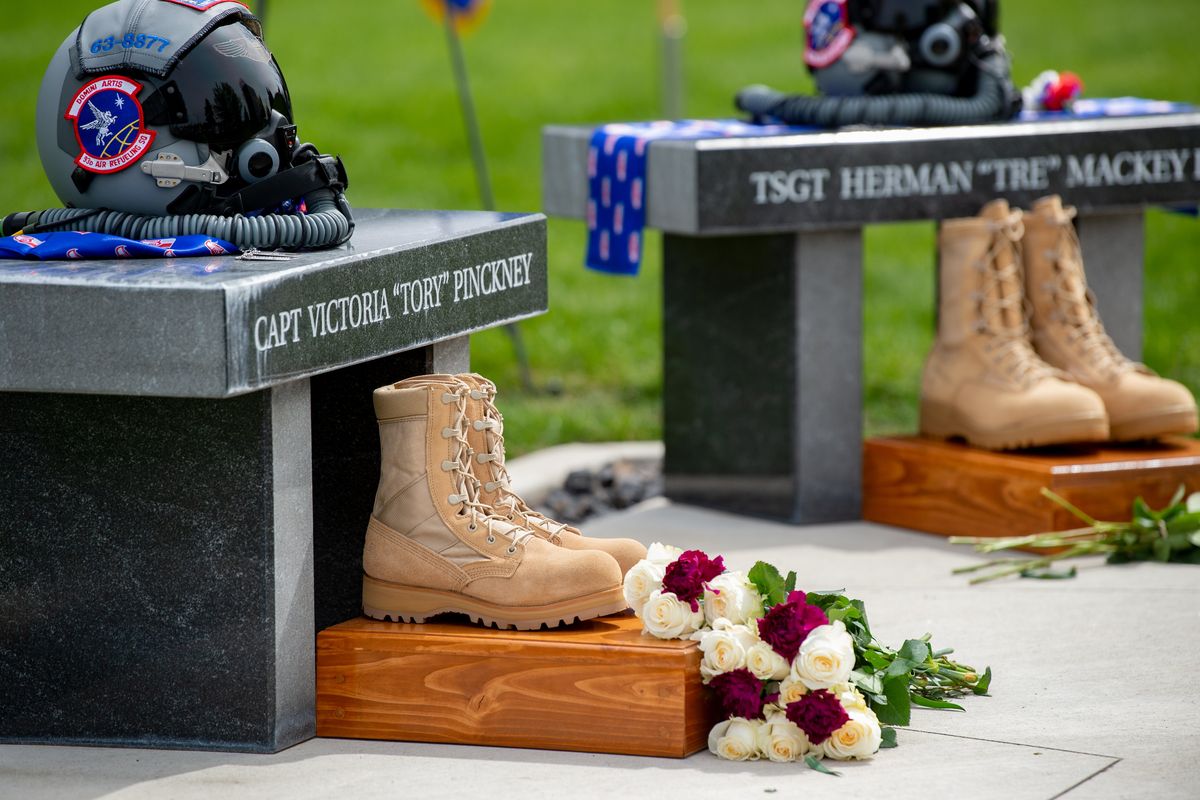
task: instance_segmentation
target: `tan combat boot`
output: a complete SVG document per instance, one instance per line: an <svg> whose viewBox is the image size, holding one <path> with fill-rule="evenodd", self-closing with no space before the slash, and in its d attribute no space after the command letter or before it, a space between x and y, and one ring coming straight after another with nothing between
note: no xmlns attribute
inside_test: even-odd
<svg viewBox="0 0 1200 800"><path fill-rule="evenodd" d="M986 205L978 217L943 221L939 235L940 282L938 335L923 370L920 429L923 434L941 438L963 437L970 444L991 449L1001 449L1105 439L1109 433L1104 405L1097 393L1073 382L1037 358L1028 337L1018 244L1022 235L1021 212L1009 209L1007 202L998 199Z"/></svg>
<svg viewBox="0 0 1200 800"><path fill-rule="evenodd" d="M613 557L619 565L623 575L647 554L646 548L635 540L624 538L588 538L574 527L554 521L535 511L512 489L510 478L505 466L503 418L495 404L496 385L479 374L463 374L457 376L471 387L470 401L467 407L469 443L474 454L472 466L475 476L483 482L479 500L506 518L529 528L539 537L570 551L602 551Z"/></svg>
<svg viewBox="0 0 1200 800"><path fill-rule="evenodd" d="M533 532L495 515L478 500L478 483L470 471L466 416L470 388L451 376L432 376L443 381L422 378L383 387L373 392L381 443L381 477L364 545L363 611L372 618L420 622L443 612L463 613L486 624L529 630L615 613L626 607L621 588L621 574L614 560L602 553L568 551L536 537Z"/></svg>
<svg viewBox="0 0 1200 800"><path fill-rule="evenodd" d="M1125 358L1103 329L1094 304L1094 298L1087 287L1079 242L1072 223L1076 209L1064 207L1058 195L1040 199L1026 216L1023 249L1027 293L1032 306L1031 321L1033 345L1046 362L1070 374L1075 380L1100 394L1108 413L1111 439L1130 440L1173 434L1185 434L1197 431L1197 408L1193 396L1181 383L1161 378L1145 366Z"/></svg>

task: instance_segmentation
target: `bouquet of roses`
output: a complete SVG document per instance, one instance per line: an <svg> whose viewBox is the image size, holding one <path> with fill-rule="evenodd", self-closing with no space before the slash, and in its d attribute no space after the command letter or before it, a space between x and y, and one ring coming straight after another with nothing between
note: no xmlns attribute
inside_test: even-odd
<svg viewBox="0 0 1200 800"><path fill-rule="evenodd" d="M804 760L811 768L829 773L819 759L870 759L880 747L895 747L895 730L885 725L908 725L912 705L963 710L945 698L967 693L986 694L991 678L990 668L981 675L971 667L949 660L950 649L933 651L928 636L906 641L898 651L884 646L871 635L863 603L835 592L806 594L795 589L795 572L783 577L776 567L760 561L747 573L726 570L721 556L711 559L699 550L682 551L656 542L625 577L624 595L648 634L663 639L698 639L702 654L701 681L712 690L725 718L709 734L709 749L719 757L736 760L767 758L773 761Z"/></svg>

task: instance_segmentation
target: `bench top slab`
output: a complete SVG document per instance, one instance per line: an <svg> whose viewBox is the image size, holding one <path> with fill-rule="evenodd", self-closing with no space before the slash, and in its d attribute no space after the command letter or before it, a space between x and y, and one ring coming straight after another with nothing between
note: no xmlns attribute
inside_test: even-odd
<svg viewBox="0 0 1200 800"><path fill-rule="evenodd" d="M766 233L974 215L985 202L1000 196L1024 207L1042 195L1057 193L1084 211L1116 210L1153 204L1192 203L1200 198L1200 113L1190 111L1155 115L1001 123L937 128L844 130L772 136L650 141L646 169L646 217L648 227L685 235L720 235ZM543 206L548 215L583 219L586 215L588 150L592 126L547 126L543 131Z"/></svg>
<svg viewBox="0 0 1200 800"><path fill-rule="evenodd" d="M544 215L462 211L414 211L369 209L355 211L356 229L351 241L337 249L300 254L289 262L249 261L226 255L211 258L55 261L0 260L0 390L219 398L248 392L543 313L547 308L546 223Z"/></svg>

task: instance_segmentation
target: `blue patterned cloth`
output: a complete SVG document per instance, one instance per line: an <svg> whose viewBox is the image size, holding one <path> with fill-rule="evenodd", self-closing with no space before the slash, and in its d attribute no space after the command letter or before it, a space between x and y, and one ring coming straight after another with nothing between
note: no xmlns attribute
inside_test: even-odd
<svg viewBox="0 0 1200 800"><path fill-rule="evenodd" d="M767 136L812 129L773 125L755 125L733 120L686 120L675 122L668 121L611 124L599 127L592 135L588 156L589 198L587 207L588 243L586 266L596 270L615 274L636 275L640 268L645 220L646 180L646 154L649 142L658 139L696 139L730 137Z"/></svg>
<svg viewBox="0 0 1200 800"><path fill-rule="evenodd" d="M637 275L642 257L647 194L646 175L646 155L650 142L663 139L684 140L729 137L759 137L813 132L818 128L777 125L757 125L735 120L685 120L610 124L599 127L592 133L588 157L589 198L586 213L588 240L585 264L592 269L614 274ZM1065 119L1174 113L1193 109L1187 104L1124 97L1118 98L1077 100L1070 112L1023 111L1015 121L1056 121Z"/></svg>
<svg viewBox="0 0 1200 800"><path fill-rule="evenodd" d="M236 246L223 240L206 236L192 235L156 240L136 240L107 234L74 232L55 232L51 233L23 234L0 238L0 258L43 260L184 257L236 254L240 252Z"/></svg>

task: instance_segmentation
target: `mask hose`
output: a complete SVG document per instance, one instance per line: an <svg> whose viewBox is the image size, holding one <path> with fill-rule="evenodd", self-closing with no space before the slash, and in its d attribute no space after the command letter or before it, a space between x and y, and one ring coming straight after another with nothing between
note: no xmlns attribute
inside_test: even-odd
<svg viewBox="0 0 1200 800"><path fill-rule="evenodd" d="M227 240L242 249L322 249L337 246L350 238L354 226L350 207L344 196L329 189L320 189L306 196L307 214L264 214L259 216L196 214L161 216L146 216L106 210L55 209L11 214L3 221L3 234L67 231L83 231L116 235L132 239L160 239L186 235L202 235Z"/></svg>
<svg viewBox="0 0 1200 800"><path fill-rule="evenodd" d="M787 95L764 86L750 86L740 91L734 100L738 108L749 113L758 121L770 118L786 124L837 127L858 124L917 126L965 124L1006 119L1020 109L1020 98L1010 82L1008 58L1003 52L994 52L978 60L979 71L975 96L964 98L927 93L843 97L827 96Z"/></svg>

